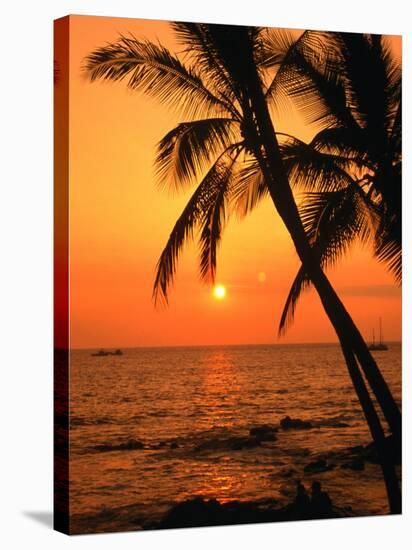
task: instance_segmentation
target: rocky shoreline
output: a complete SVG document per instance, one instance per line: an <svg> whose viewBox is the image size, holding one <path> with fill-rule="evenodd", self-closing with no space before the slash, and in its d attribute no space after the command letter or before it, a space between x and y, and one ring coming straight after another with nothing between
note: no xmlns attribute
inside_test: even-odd
<svg viewBox="0 0 412 550"><path fill-rule="evenodd" d="M189 450L193 454L200 454L218 451L238 451L257 448L267 444L276 444L282 431L309 430L320 428L313 422L287 416L280 420L279 425L265 424L252 427L243 435L236 435L213 437L204 441L194 442ZM312 460L305 465L303 469L305 473L321 473L336 468L348 469L356 471L363 471L366 463L379 464L379 458L373 443L368 444L350 447L337 451L332 451L312 456ZM136 439L130 439L125 441L101 444L89 448L85 451L98 453L145 450L178 450L185 446L185 442L178 438L174 438L169 440L160 442L153 445ZM387 445L395 464L401 464L401 446L395 444L392 437L387 437ZM334 427L347 427L345 423L336 420Z"/></svg>
<svg viewBox="0 0 412 550"><path fill-rule="evenodd" d="M221 503L214 499L206 500L199 497L181 502L172 507L160 521L147 524L143 529L159 529L182 528L261 523L293 521L305 519L333 519L353 516L352 509L334 506L326 516L309 515L303 518L297 509L291 504L279 508L277 501L268 499L260 501L253 501L247 502L233 501L226 503Z"/></svg>
<svg viewBox="0 0 412 550"><path fill-rule="evenodd" d="M321 479L327 492L330 479L326 472L342 470L361 476L367 464L375 465L380 463L373 442L326 452L312 453L307 449L300 449L299 464L276 471L276 475L284 481L285 492L281 492L284 498L277 500L269 498L258 500L245 501L235 500L221 502L215 499L200 496L169 504L159 515L148 517L146 507L139 505L130 505L119 508L107 509L95 514L88 515L78 514L71 517L72 533L91 532L109 532L120 530L160 529L290 521L306 519L320 519L315 514L303 517L296 510L293 503L296 484L303 479L306 484ZM320 428L315 422L287 416L280 420L279 424L268 424L256 425L236 434L218 433L203 441L196 436L189 440L182 438L172 438L168 440L153 443L132 439L99 445L89 448L89 452L99 453L156 451L161 452L172 452L174 456L195 456L203 459L221 453L276 448L282 438L282 434L291 431L311 430ZM353 510L340 496L335 504L336 495L328 518L339 518L366 515L358 510ZM389 436L386 443L393 454L394 463L401 464L401 450ZM341 427L347 426L337 418L328 422L335 422Z"/></svg>
<svg viewBox="0 0 412 550"><path fill-rule="evenodd" d="M233 501L222 503L215 499L208 499L197 497L176 503L164 513L160 519L152 520L144 519L142 507L133 505L111 510L104 510L97 514L88 516L82 515L75 515L71 518L70 527L70 534L109 532L135 530L151 530L247 524L293 521L308 519L333 519L351 517L355 515L350 507L341 507L334 505L327 516L320 517L315 515L302 516L292 503L281 507L276 499L265 499L250 501Z"/></svg>

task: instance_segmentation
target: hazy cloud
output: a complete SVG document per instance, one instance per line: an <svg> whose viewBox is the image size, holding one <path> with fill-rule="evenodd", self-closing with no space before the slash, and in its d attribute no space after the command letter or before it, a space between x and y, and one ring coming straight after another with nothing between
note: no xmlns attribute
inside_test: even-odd
<svg viewBox="0 0 412 550"><path fill-rule="evenodd" d="M401 288L394 285L386 284L388 285L372 285L350 286L345 286L336 288L338 294L349 296L381 297L401 297Z"/></svg>

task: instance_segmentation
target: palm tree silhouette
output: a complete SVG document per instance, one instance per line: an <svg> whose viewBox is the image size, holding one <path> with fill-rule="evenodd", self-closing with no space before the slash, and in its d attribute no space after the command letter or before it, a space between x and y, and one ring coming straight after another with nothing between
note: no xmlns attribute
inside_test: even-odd
<svg viewBox="0 0 412 550"><path fill-rule="evenodd" d="M213 280L216 267L216 252L231 204L245 201L250 205L262 194L265 187L291 236L300 259L318 293L338 336L353 384L379 452L391 511L399 513L401 505L400 492L393 463L390 459L383 429L359 368L359 362L394 434L400 434L400 413L388 387L359 332L322 270L320 254L311 245L303 227L284 166L277 136L274 130L267 104L276 88L276 79L268 78L266 71L288 59L293 43L287 36L266 29L217 25L174 23L173 27L179 40L186 47L187 65L161 45L126 37L92 52L87 58L85 68L92 81L98 79L121 80L128 76L128 86L145 92L158 98L166 105L180 108L190 121L178 125L160 142L156 159L159 179L177 187L195 181L208 165L207 171L175 225L158 263L153 298L167 300L168 287L173 280L182 246L195 230L199 231L200 257L200 273L203 278ZM252 196L249 191L251 180L255 181L263 179ZM247 160L239 163L243 151Z"/></svg>
<svg viewBox="0 0 412 550"><path fill-rule="evenodd" d="M356 239L372 245L375 257L386 264L398 283L401 279L401 70L382 36L344 33L317 33L319 41L315 52L310 46L294 52L294 59L290 61L290 71L296 73L296 79L285 81L284 86L308 120L325 125L308 144L291 137L282 146L282 157L291 182L307 191L300 205L300 214L307 234L313 246L318 249L323 267L336 263ZM295 308L301 292L310 285L310 280L302 266L293 282L280 322L280 331L284 331L293 318Z"/></svg>

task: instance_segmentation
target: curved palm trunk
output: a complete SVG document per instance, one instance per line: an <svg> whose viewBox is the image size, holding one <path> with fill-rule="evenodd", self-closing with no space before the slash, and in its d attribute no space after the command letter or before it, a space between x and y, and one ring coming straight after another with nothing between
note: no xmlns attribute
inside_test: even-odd
<svg viewBox="0 0 412 550"><path fill-rule="evenodd" d="M401 513L401 494L394 464L388 451L384 431L370 396L356 360L357 357L371 387L374 392L391 429L395 436L395 443L400 440L401 419L399 410L388 387L359 332L320 266L320 263L309 243L300 219L293 195L286 177L280 156L268 153L264 147L266 159L260 155L269 183L276 181L276 186L270 184L270 193L275 206L291 235L300 259L308 273L320 297L323 306L338 336L352 382L359 400L371 434L379 454L391 513ZM259 129L259 115L255 113ZM272 137L272 143L276 144Z"/></svg>
<svg viewBox="0 0 412 550"><path fill-rule="evenodd" d="M268 185L271 197L276 208L291 235L299 257L319 295L325 310L339 338L352 382L360 402L373 439L379 453L391 513L401 513L401 495L394 464L388 454L384 431L356 360L357 357L368 381L375 394L394 435L400 438L401 419L399 410L388 387L359 332L320 266L319 258L311 247L304 230L287 176L284 170L279 148L272 122L267 106L253 56L253 50L246 32L243 36L239 27L240 45L238 52L242 65L234 68L247 77L243 81L248 96L243 107L256 122L257 138L255 150L257 158Z"/></svg>
<svg viewBox="0 0 412 550"><path fill-rule="evenodd" d="M345 342L341 341L342 348L348 368L351 379L359 400L361 404L364 415L367 420L370 431L381 459L381 465L388 498L389 507L392 514L399 514L402 512L402 501L401 492L392 458L387 445L387 441L378 416L372 401L370 397L364 380L362 376L353 354L349 351Z"/></svg>
<svg viewBox="0 0 412 550"><path fill-rule="evenodd" d="M308 252L309 245L305 243L297 225L297 220L290 219L289 208L290 202L283 203L282 197L277 192L272 195L273 201L284 222L292 236L299 256L313 283L320 297L323 306L337 333L353 385L359 400L371 434L379 454L384 479L391 513L401 513L401 494L394 464L387 447L384 431L370 396L355 357L366 359L360 345L354 347L354 341L359 344L360 335L357 329L321 268L314 254L312 249ZM378 375L375 379L371 363L360 363L372 388L381 397L378 400L395 436L395 446L400 442L400 414L397 405L393 419L391 415L393 409L391 405L392 397L380 372L375 365ZM399 416L399 422L395 416L397 412ZM379 388L379 393L374 389Z"/></svg>
<svg viewBox="0 0 412 550"><path fill-rule="evenodd" d="M337 333L339 328L344 330L351 348L357 358L367 380L374 393L396 441L401 442L401 414L388 386L358 329L320 266L319 259L308 242L287 177L284 171L277 140L262 92L263 107L255 104L255 113L260 133L260 141L264 143L265 159L261 158L269 177L269 181L276 181L276 186L269 185L271 197L280 215L292 237L296 250L320 297L324 308ZM265 121L269 117L269 124Z"/></svg>
<svg viewBox="0 0 412 550"><path fill-rule="evenodd" d="M347 338L348 344L358 360L366 378L381 408L385 418L396 440L401 442L401 414L386 382L359 331L333 287L320 266L319 258L317 258L314 251L310 246L303 228L292 193L290 189L283 189L281 199L274 196L279 194L277 189L272 199L283 220L292 236L297 252L319 295L323 306L336 332L343 330Z"/></svg>

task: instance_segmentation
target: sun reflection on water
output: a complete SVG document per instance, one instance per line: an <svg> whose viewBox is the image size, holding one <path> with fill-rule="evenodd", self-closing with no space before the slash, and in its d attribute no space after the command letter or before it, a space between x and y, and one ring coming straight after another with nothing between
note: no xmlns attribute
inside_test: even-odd
<svg viewBox="0 0 412 550"><path fill-rule="evenodd" d="M241 399L242 391L242 383L238 372L228 352L221 350L214 350L206 355L203 365L201 382L204 401L204 406L206 406L210 415L211 425L217 425L222 424L228 426L228 413L237 403Z"/></svg>

